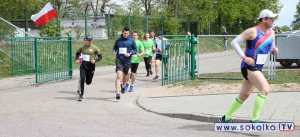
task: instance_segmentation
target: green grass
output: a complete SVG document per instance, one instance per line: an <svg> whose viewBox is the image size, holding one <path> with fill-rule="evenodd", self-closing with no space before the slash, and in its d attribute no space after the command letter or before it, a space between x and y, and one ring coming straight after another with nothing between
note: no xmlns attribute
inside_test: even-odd
<svg viewBox="0 0 300 137"><path fill-rule="evenodd" d="M285 84L285 87L289 86L285 83L300 83L300 70L284 70L282 71L276 71L276 79L274 80L269 80L268 83L273 84ZM202 85L200 84L215 83L222 83L226 84L235 83L242 83L242 80L235 80L217 79L194 79L196 80L186 81L188 82L183 82L182 85L190 87L197 86ZM242 74L239 72L235 72L234 73L230 73L206 74L202 74L201 77L233 77L242 78ZM268 77L268 72L263 72L264 76L267 77Z"/></svg>
<svg viewBox="0 0 300 137"><path fill-rule="evenodd" d="M98 41L96 40L92 42L94 43L93 44L100 48L103 59L100 62L96 63L96 66L101 66L114 65L115 63L115 57L116 56L112 55L112 49L115 42L115 40L102 40ZM53 57L42 55L39 54L39 57L40 63L48 63L40 66L39 65L40 71L40 72L49 71L50 71L54 68L58 67L61 68L57 70L66 69L68 68L65 66L54 66L52 65L54 60L62 61L58 58L62 58L67 57L64 52L63 57L58 56L61 55L62 55L63 52L59 51L62 50L58 47L55 48L60 50L58 51L60 52L55 52L48 49L49 51L47 52L52 52L55 56L55 60ZM11 59L3 54L4 53L0 53L0 61L1 65L0 70L0 78L11 77L12 69L11 63ZM76 64L75 61L75 54L78 48L83 45L83 42L73 42L72 61L73 59L72 66L73 64L73 69L77 69L79 68L79 64ZM51 68L44 68L47 66L51 66ZM44 50L39 48L39 50ZM52 58L53 58L53 60L49 60ZM49 54L50 53L46 54L49 55Z"/></svg>
<svg viewBox="0 0 300 137"><path fill-rule="evenodd" d="M12 69L11 63L11 59L3 54L4 53L0 52L0 65L1 63L0 70L0 78L11 77L11 67Z"/></svg>
<svg viewBox="0 0 300 137"><path fill-rule="evenodd" d="M285 70L281 71L276 71L276 79L273 81L269 81L269 83L276 84L291 83L300 83L300 70ZM267 75L267 71L266 73L263 74L266 75Z"/></svg>

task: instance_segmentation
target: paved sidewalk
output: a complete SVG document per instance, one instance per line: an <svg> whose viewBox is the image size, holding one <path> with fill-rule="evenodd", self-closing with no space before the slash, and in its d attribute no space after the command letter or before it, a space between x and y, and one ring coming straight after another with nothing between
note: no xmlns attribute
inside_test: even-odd
<svg viewBox="0 0 300 137"><path fill-rule="evenodd" d="M206 122L216 122L226 113L232 102L239 94L223 94L221 95L213 95L191 96L167 97L146 98L141 95L138 100L139 106L147 110L155 113L172 117L187 119ZM300 92L271 92L268 96L261 110L259 118L261 121L268 122L294 122L296 126L300 126ZM255 98L258 94L253 92L250 96L236 112L232 116L234 122L249 122L252 116L253 107Z"/></svg>

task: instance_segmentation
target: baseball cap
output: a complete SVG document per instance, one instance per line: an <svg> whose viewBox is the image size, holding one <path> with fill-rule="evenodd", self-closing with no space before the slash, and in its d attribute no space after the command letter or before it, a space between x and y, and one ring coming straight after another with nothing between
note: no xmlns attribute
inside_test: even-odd
<svg viewBox="0 0 300 137"><path fill-rule="evenodd" d="M261 11L259 15L259 18L257 19L268 17L273 18L277 16L279 14L274 14L273 12L267 9L265 9Z"/></svg>
<svg viewBox="0 0 300 137"><path fill-rule="evenodd" d="M85 38L87 40L93 40L93 39L92 35L88 34Z"/></svg>
<svg viewBox="0 0 300 137"><path fill-rule="evenodd" d="M158 36L164 35L163 34L163 32L161 30L159 33L158 31Z"/></svg>

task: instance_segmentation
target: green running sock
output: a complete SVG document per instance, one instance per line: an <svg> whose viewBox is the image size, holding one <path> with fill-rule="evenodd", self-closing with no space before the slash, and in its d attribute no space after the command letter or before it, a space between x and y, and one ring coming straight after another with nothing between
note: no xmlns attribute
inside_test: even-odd
<svg viewBox="0 0 300 137"><path fill-rule="evenodd" d="M230 119L232 115L243 103L237 96L236 98L233 102L231 106L225 115L225 119L226 121L230 120Z"/></svg>
<svg viewBox="0 0 300 137"><path fill-rule="evenodd" d="M252 121L258 120L259 113L266 98L267 97L261 94L258 94L256 98L254 103L254 107L252 117Z"/></svg>

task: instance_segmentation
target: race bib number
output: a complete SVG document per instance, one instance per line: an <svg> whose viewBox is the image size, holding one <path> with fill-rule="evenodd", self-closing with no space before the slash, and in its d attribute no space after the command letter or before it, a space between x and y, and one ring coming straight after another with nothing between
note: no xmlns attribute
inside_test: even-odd
<svg viewBox="0 0 300 137"><path fill-rule="evenodd" d="M145 50L145 54L150 54L150 50Z"/></svg>
<svg viewBox="0 0 300 137"><path fill-rule="evenodd" d="M90 61L90 55L87 55L83 54L83 60L86 61Z"/></svg>
<svg viewBox="0 0 300 137"><path fill-rule="evenodd" d="M127 48L119 48L119 54L126 54L127 52Z"/></svg>
<svg viewBox="0 0 300 137"><path fill-rule="evenodd" d="M261 65L265 64L267 60L268 54L258 54L257 56L257 60L256 64Z"/></svg>

